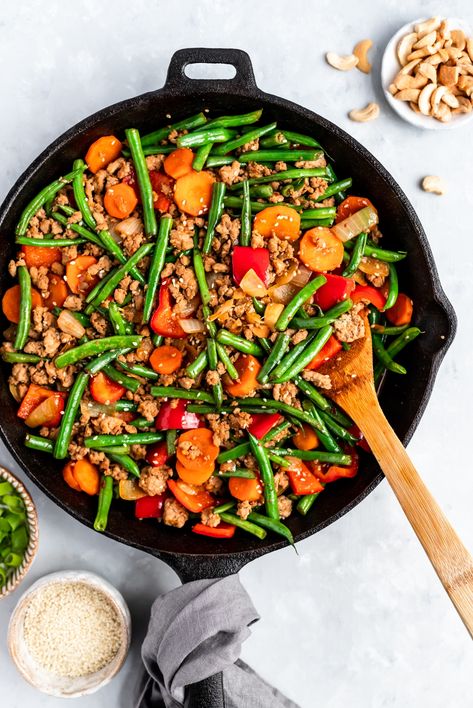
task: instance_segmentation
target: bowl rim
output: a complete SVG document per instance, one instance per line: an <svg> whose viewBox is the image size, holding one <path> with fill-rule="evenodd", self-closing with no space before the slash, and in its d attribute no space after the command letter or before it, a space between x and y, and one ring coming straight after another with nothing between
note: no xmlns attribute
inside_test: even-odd
<svg viewBox="0 0 473 708"><path fill-rule="evenodd" d="M473 118L473 112L457 115L449 123L443 123L430 116L415 113L406 102L396 100L390 92L389 87L394 77L393 73L395 64L396 70L400 71L399 63L396 54L396 47L401 37L413 31L416 24L423 22L431 18L421 17L408 22L398 29L386 43L381 62L380 78L383 92L386 100L391 107L401 118L415 127L426 130L452 130L463 126ZM458 28L471 35L473 31L467 21L456 17L446 17L447 24L452 28Z"/></svg>
<svg viewBox="0 0 473 708"><path fill-rule="evenodd" d="M6 584L0 588L0 599L4 598L15 590L23 580L30 568L33 562L37 552L39 540L39 527L37 510L32 498L22 481L1 464L0 466L0 479L6 481L10 482L15 489L20 495L25 505L29 535L29 541L21 564L7 579Z"/></svg>

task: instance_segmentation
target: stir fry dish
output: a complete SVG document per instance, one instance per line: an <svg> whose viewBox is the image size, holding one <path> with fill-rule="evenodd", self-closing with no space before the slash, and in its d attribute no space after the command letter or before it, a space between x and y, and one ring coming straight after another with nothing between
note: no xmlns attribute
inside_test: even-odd
<svg viewBox="0 0 473 708"><path fill-rule="evenodd" d="M98 496L95 529L105 530L110 506L129 501L137 519L158 519L164 524L222 540L244 531L264 540L269 531L294 542L285 520L293 513L306 515L327 485L358 474L360 448L367 447L354 423L325 396L332 380L318 368L365 335L363 309L369 306L377 381L386 370L402 376L406 369L394 357L421 332L411 324L412 299L398 290L397 265L407 254L382 248L376 208L367 197L351 196L351 177L339 179L317 139L265 121L261 109L242 115L211 118L206 111L141 136L137 129L100 137L73 163L71 171L45 187L25 208L16 229L17 255L9 264L9 275L18 281L3 294L2 307L8 326L1 351L3 360L12 365L9 386L27 429L25 445L64 461L63 479L75 492Z"/></svg>

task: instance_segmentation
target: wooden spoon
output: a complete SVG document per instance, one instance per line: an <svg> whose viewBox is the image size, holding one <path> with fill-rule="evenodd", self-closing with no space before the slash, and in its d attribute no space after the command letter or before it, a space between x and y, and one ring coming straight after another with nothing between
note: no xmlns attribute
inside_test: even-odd
<svg viewBox="0 0 473 708"><path fill-rule="evenodd" d="M363 434L394 492L446 591L473 639L473 560L423 482L380 407L374 385L372 346L370 327L365 314L365 336L352 344L349 350L341 352L339 356L325 364L319 371L330 376L333 388L325 393L333 400L352 418Z"/></svg>

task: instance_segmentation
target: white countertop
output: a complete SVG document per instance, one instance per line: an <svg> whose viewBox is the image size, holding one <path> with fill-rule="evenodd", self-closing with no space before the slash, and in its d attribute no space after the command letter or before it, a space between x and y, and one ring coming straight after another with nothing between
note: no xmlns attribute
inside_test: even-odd
<svg viewBox="0 0 473 708"><path fill-rule="evenodd" d="M163 2L90 0L74 3L53 0L2 1L0 8L0 86L3 100L0 115L0 198L30 162L56 136L83 117L111 103L161 86L172 51L185 46L236 46L252 55L257 82L262 88L305 105L341 125L369 148L397 179L413 203L428 234L444 287L458 314L459 331L441 369L428 409L408 450L466 545L473 549L473 478L471 462L471 398L473 393L471 289L473 258L471 234L473 141L470 127L450 132L422 132L399 121L382 99L377 77L382 48L397 28L413 18L435 14L440 5L430 0L415 0L409 4L388 0L352 2L348 0L288 3L284 0L212 0ZM464 708L471 705L472 645L385 481L347 517L299 545L299 557L289 548L248 565L240 575L262 617L244 646L242 658L304 708ZM23 589L45 573L65 568L84 568L101 573L123 592L133 614L135 633L132 653L120 675L98 694L80 699L80 708L131 708L134 683L139 673L139 647L154 596L177 585L177 578L162 562L98 535L72 520L27 480L40 514L40 551ZM62 701L37 693L18 676L7 654L5 641L8 619L20 592L0 602L0 696L4 708L52 708ZM358 72L338 73L326 65L322 55L328 50L348 54L356 42L366 36L374 40L374 71L370 78ZM381 104L381 118L370 124L353 124L346 113L376 98ZM419 180L427 174L441 174L449 184L448 194L439 198L419 190ZM464 0L449 0L450 15L473 21L471 6ZM26 478L0 444L0 462Z"/></svg>

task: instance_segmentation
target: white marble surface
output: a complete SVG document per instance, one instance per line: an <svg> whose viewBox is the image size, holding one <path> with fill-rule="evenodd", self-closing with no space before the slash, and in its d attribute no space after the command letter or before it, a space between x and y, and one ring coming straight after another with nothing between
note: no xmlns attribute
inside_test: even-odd
<svg viewBox="0 0 473 708"><path fill-rule="evenodd" d="M429 236L444 286L459 315L459 332L441 370L429 407L408 450L466 544L473 548L471 444L471 397L473 393L471 291L472 256L471 237L473 143L470 128L445 133L421 132L399 121L384 102L376 80L383 46L396 29L410 19L443 10L438 2L379 0L302 2L238 0L175 0L171 2L88 0L76 3L53 0L2 0L0 7L0 84L2 99L0 117L0 197L46 144L70 125L103 106L160 86L172 51L185 46L238 46L251 53L258 85L314 109L345 128L367 146L395 176L413 202ZM472 644L432 571L386 482L347 517L299 546L299 557L289 549L264 558L245 568L240 575L262 617L244 647L243 657L269 680L306 708L466 708L471 705ZM70 519L27 480L39 508L41 533L39 555L24 587L43 574L63 568L84 568L100 572L120 588L130 605L135 623L134 648L121 675L97 695L80 699L81 708L129 708L139 661L139 647L153 596L178 584L175 576L163 563L93 533ZM5 638L9 615L18 597L18 593L0 603L0 703L6 708L51 708L61 701L38 693L18 676L6 653ZM374 75L336 73L323 62L324 51L348 52L363 36L374 39ZM382 115L374 124L352 124L345 115L375 98L381 101ZM449 194L440 198L421 192L418 181L426 174L441 174L449 183ZM473 21L471 5L467 0L452 0L444 5L452 15ZM0 461L23 476L1 444Z"/></svg>

